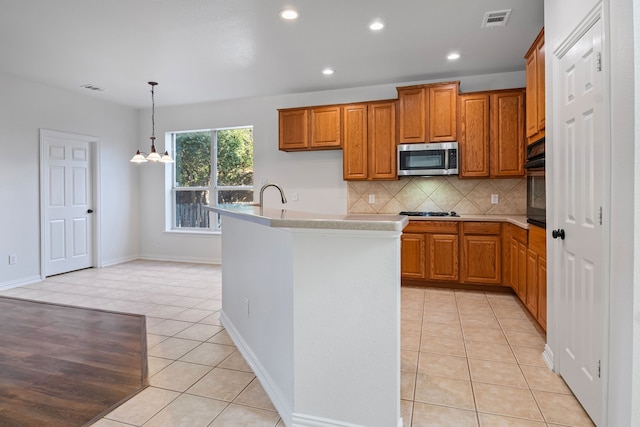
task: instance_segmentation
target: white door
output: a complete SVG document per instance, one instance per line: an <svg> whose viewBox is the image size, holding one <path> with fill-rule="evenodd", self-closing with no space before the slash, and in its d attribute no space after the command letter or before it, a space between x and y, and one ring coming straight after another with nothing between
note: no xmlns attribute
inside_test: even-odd
<svg viewBox="0 0 640 427"><path fill-rule="evenodd" d="M556 238L556 263L559 273L555 282L557 300L559 352L557 369L596 424L600 424L603 419L603 401L604 381L602 377L601 362L604 353L605 313L605 298L609 291L605 271L607 263L607 239L601 213L606 204L604 190L608 141L604 132L603 75L600 64L602 39L602 24L599 18L559 60L559 86L556 99L558 113L556 151L557 156L554 168L556 192L555 206L557 223ZM560 229L566 235L562 240Z"/></svg>
<svg viewBox="0 0 640 427"><path fill-rule="evenodd" d="M83 136L52 131L41 130L42 189L43 219L43 231L42 235L44 276L48 276L94 266L93 251L93 241L92 148L92 138Z"/></svg>

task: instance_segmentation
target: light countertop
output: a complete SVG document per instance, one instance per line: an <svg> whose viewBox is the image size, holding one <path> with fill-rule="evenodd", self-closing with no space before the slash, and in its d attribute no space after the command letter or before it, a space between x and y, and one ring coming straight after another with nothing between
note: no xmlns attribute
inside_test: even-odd
<svg viewBox="0 0 640 427"><path fill-rule="evenodd" d="M270 227L344 230L381 231L401 231L408 223L408 217L399 215L353 214L342 215L320 214L295 211L285 209L265 208L253 205L239 204L227 204L229 205L207 206L208 210Z"/></svg>
<svg viewBox="0 0 640 427"><path fill-rule="evenodd" d="M510 223L525 229L530 228L524 215L461 215L457 217L410 216L386 214L348 214L344 215L320 214L273 208L263 208L254 205L240 204L228 204L216 206L209 206L205 209L270 227L285 228L300 228L323 229L350 230L395 231L401 230L411 221L474 221L505 222Z"/></svg>
<svg viewBox="0 0 640 427"><path fill-rule="evenodd" d="M499 222L507 222L528 230L529 226L526 216L518 215L483 215L479 214L477 215L461 215L458 217L453 217L449 216L441 217L415 216L407 217L412 221L476 221Z"/></svg>

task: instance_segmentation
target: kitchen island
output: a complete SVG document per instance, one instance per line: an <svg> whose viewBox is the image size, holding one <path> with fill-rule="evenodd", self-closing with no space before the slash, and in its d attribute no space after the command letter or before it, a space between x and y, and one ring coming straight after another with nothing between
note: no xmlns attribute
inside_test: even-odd
<svg viewBox="0 0 640 427"><path fill-rule="evenodd" d="M209 207L222 217L222 322L232 339L254 371L287 426L401 426L400 411L400 236L407 221L407 217L392 215L320 215L243 205Z"/></svg>

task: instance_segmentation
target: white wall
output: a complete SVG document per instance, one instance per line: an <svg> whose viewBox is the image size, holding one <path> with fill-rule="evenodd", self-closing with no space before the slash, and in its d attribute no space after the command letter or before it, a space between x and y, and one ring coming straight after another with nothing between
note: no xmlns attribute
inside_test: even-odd
<svg viewBox="0 0 640 427"><path fill-rule="evenodd" d="M633 302L634 294L640 291L638 277L640 266L633 248L638 246L638 214L633 210L637 199L633 178L640 172L634 164L638 145L634 132L638 98L634 98L634 84L633 41L634 30L632 2L623 0L604 0L605 17L609 17L608 27L605 19L605 39L603 43L611 57L604 57L605 70L611 77L610 95L611 111L611 202L610 209L611 257L609 291L610 305L608 383L608 426L621 426L638 425L631 422L632 408L640 408L640 397L637 389L632 395L632 368L638 369L639 355L633 353L634 340L633 329L634 321ZM597 0L545 0L545 40L547 60L547 82L552 81L551 57L555 49L597 4ZM553 86L547 83L547 136L552 135L553 122ZM549 343L553 342L554 331L550 328L548 335ZM636 349L640 337L636 334ZM549 199L553 200L553 194L548 194ZM640 314L636 310L636 319Z"/></svg>
<svg viewBox="0 0 640 427"><path fill-rule="evenodd" d="M93 98L21 80L11 76L0 74L0 148L3 157L0 167L0 288L34 280L40 276L39 159L39 129L43 128L100 137L102 183L101 206L102 261L106 264L138 257L138 236L137 232L138 210L137 198L138 178L137 171L128 164L138 131L138 120L134 110L97 100ZM18 264L8 266L8 256L11 252L18 255Z"/></svg>
<svg viewBox="0 0 640 427"><path fill-rule="evenodd" d="M289 95L244 99L213 103L162 108L161 91L156 91L156 136L173 131L216 128L250 125L254 125L254 182L257 189L263 179L280 184L288 196L287 209L323 213L345 213L347 206L346 182L342 180L342 150L286 153L278 150L278 108L284 108L397 98L396 86L405 86L424 82L414 82ZM220 261L220 236L200 236L165 233L164 204L168 195L164 189L163 166L145 164L140 166L142 191L141 222L141 257L155 259L174 259L203 262ZM525 87L525 72L508 73L473 76L460 79L462 92L520 87ZM140 141L147 141L150 133L150 110L140 113ZM265 194L265 206L276 206L280 204L277 191L268 190ZM290 196L294 192L298 192L299 200L294 202ZM148 146L141 143L139 148L148 150ZM161 141L159 149L165 147Z"/></svg>

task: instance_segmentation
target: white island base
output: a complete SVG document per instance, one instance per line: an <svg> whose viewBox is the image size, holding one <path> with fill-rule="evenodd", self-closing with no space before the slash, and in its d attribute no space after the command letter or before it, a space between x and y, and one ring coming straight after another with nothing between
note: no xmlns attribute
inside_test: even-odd
<svg viewBox="0 0 640 427"><path fill-rule="evenodd" d="M384 216L299 219L300 214L271 209L271 217L258 208L240 209L210 208L222 214L223 227L222 250L222 322L232 339L254 371L287 426L355 426L380 427L401 426L400 409L400 236L407 217Z"/></svg>

